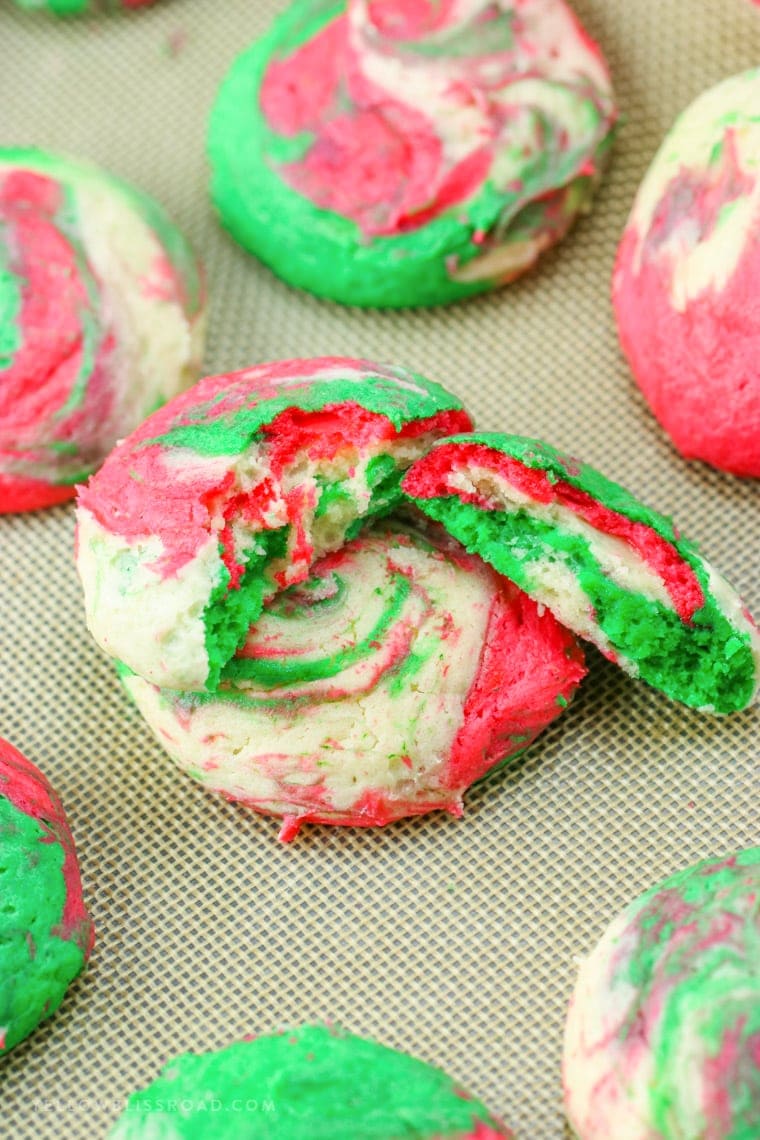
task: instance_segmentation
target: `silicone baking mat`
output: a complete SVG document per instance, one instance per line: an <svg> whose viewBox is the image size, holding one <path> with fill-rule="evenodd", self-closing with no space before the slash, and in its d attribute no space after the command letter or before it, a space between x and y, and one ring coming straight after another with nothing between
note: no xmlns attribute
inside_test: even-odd
<svg viewBox="0 0 760 1140"><path fill-rule="evenodd" d="M331 1020L444 1067L513 1125L520 1140L564 1137L559 1068L564 1015L577 964L617 909L650 882L698 858L760 841L757 822L758 711L716 720L674 705L591 653L591 673L570 710L519 760L470 791L463 821L433 816L373 831L307 828L290 847L276 843L278 824L212 797L174 769L127 702L108 663L88 638L72 558L73 513L69 506L0 521L0 732L29 754L56 784L71 819L98 938L89 971L71 988L61 1012L2 1061L2 1136L100 1138L132 1088L151 1079L167 1056L305 1020ZM31 143L89 156L161 198L205 258L211 301L207 372L294 355L352 354L407 364L452 388L465 399L481 427L538 435L587 459L676 519L760 612L760 504L757 485L681 462L649 415L618 352L607 293L616 244L639 180L672 118L703 88L759 60L760 14L747 0L576 0L576 9L609 58L625 121L593 213L529 277L492 296L441 310L378 313L347 310L290 290L237 248L216 225L206 198L205 121L216 87L235 54L265 29L279 5L269 0L165 0L143 13L69 21L22 13L0 0L0 136L5 143Z"/></svg>

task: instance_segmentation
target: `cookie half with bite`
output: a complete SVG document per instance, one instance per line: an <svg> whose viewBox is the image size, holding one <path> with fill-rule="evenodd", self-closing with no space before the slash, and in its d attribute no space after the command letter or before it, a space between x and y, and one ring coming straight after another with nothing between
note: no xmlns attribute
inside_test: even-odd
<svg viewBox="0 0 760 1140"><path fill-rule="evenodd" d="M708 712L727 713L746 708L756 696L760 682L760 634L738 595L723 577L700 556L694 545L678 533L671 520L652 510L591 467L538 440L495 433L465 435L440 442L405 475L402 489L416 506L541 603L572 631L594 643L608 658L676 700Z"/></svg>

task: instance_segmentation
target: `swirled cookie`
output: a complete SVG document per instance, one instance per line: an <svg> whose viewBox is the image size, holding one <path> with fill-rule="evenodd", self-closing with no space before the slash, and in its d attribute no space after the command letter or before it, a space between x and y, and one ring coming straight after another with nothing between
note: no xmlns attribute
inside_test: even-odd
<svg viewBox="0 0 760 1140"><path fill-rule="evenodd" d="M616 117L608 72L597 48L562 0L448 0L443 4L425 0L297 0L268 33L237 60L221 88L212 116L209 139L213 199L231 235L288 282L343 303L370 306L428 305L456 300L508 282L531 266L542 251L562 237L578 213L588 208Z"/></svg>
<svg viewBox="0 0 760 1140"><path fill-rule="evenodd" d="M581 968L567 1020L564 1057L565 1106L580 1140L756 1140L760 1129L760 847L718 859L708 859L674 875L644 893L614 920Z"/></svg>
<svg viewBox="0 0 760 1140"><path fill-rule="evenodd" d="M70 982L82 971L94 943L94 928L83 902L80 877L74 844L61 803L44 775L8 742L0 739L0 871L3 905L0 909L0 1053L8 1051L59 1008Z"/></svg>
<svg viewBox="0 0 760 1140"><path fill-rule="evenodd" d="M461 815L463 793L473 782L528 745L567 706L585 672L582 654L571 634L519 590L444 534L431 537L388 519L316 563L307 582L284 591L268 603L233 660L224 668L220 687L213 695L166 691L123 669L125 687L165 748L179 764L205 786L254 809L285 817L280 838L291 839L305 821L369 827L438 809Z"/></svg>
<svg viewBox="0 0 760 1140"><path fill-rule="evenodd" d="M76 482L83 480L99 465L118 439L133 429L150 412L197 377L203 343L205 297L198 264L184 239L155 201L89 164L35 150L0 149L0 512L39 508L74 496Z"/></svg>
<svg viewBox="0 0 760 1140"><path fill-rule="evenodd" d="M760 98L760 67L727 79L703 94L677 119L643 180L619 248L613 283L613 299L621 343L635 378L660 423L684 457L701 460L739 476L760 477L760 311L757 300L760 289Z"/></svg>

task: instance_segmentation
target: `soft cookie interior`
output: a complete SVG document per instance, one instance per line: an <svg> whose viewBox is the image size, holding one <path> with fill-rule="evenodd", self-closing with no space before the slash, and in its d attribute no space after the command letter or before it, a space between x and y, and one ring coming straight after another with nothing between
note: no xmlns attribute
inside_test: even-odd
<svg viewBox="0 0 760 1140"><path fill-rule="evenodd" d="M537 441L495 434L466 437L440 444L409 471L403 489L426 514L442 522L453 535L554 612L561 622L596 644L606 656L674 698L708 711L731 712L750 703L758 685L758 632L730 587L662 517L638 503L624 490L577 461L567 459Z"/></svg>
<svg viewBox="0 0 760 1140"><path fill-rule="evenodd" d="M83 580L89 627L102 647L149 681L177 689L213 689L268 596L306 578L314 560L354 536L363 521L386 513L400 497L400 474L442 434L471 426L468 414L444 391L401 371L372 376L368 366L346 361L283 362L227 377L210 378L154 416L118 448L95 478L79 495L78 567Z"/></svg>
<svg viewBox="0 0 760 1140"><path fill-rule="evenodd" d="M203 613L212 685L260 613L265 598L306 578L314 561L352 538L366 521L386 513L398 499L402 473L436 438L413 422L397 434L385 418L354 407L346 424L346 410L329 409L316 413L285 412L264 429L263 447L253 458L243 455L216 499L210 499L209 533L217 535L223 564L218 583ZM269 530L265 524L275 518L282 524Z"/></svg>

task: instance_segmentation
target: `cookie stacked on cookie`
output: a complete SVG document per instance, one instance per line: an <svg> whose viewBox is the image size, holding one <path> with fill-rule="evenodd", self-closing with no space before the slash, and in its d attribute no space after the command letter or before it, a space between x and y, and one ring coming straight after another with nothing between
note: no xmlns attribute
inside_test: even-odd
<svg viewBox="0 0 760 1140"><path fill-rule="evenodd" d="M115 450L79 498L78 562L90 628L101 646L119 661L125 686L174 758L204 784L249 806L284 817L283 838L290 838L305 820L370 826L441 807L458 814L466 787L525 746L566 707L586 669L575 639L548 613L439 529L392 520L362 530L400 505L402 474L440 438L473 425L458 400L439 386L403 369L348 359L277 362L205 380L155 414Z"/></svg>
<svg viewBox="0 0 760 1140"><path fill-rule="evenodd" d="M127 690L175 761L208 787L258 810L284 817L282 838L291 838L305 821L372 826L439 808L459 815L466 787L527 745L567 706L586 669L573 633L593 641L608 657L676 699L709 712L728 713L753 700L760 675L760 636L732 589L664 519L597 472L533 439L472 433L470 418L454 396L415 373L356 359L325 358L279 362L204 380L156 413L118 447L79 497L78 562L90 628L100 645L117 660ZM412 519L387 518L405 503Z"/></svg>

